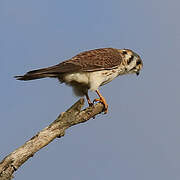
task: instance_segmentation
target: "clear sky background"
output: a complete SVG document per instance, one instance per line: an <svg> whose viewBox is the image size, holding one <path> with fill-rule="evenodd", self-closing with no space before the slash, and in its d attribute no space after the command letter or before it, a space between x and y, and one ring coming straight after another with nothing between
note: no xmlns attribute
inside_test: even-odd
<svg viewBox="0 0 180 180"><path fill-rule="evenodd" d="M15 179L22 180L42 179L87 180L107 180L111 179L134 180L180 180L180 72L180 15L179 10L180 0L73 0L32 0L28 1L20 0L0 0L0 7L0 117L0 160L53 121L61 113L78 100L73 94L71 88L61 85L55 79L44 79L26 82L15 81L13 75L21 75L30 70L56 64L73 56L82 51L102 47L129 48L135 51L143 58L144 68L139 76L131 75L120 77L101 88L101 92L106 98L109 104L109 113L105 115L100 115L95 119L68 129L65 136L61 139L57 139L37 153L21 167L15 175ZM96 96L91 92L91 99Z"/></svg>

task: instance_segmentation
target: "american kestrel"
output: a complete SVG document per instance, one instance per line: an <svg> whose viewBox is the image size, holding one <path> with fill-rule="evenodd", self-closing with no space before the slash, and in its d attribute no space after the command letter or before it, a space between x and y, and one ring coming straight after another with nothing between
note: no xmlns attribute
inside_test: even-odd
<svg viewBox="0 0 180 180"><path fill-rule="evenodd" d="M131 50L127 49L103 48L100 49L96 49L87 51L80 53L73 57L56 65L41 69L30 71L25 74L26 75L20 76L14 76L19 80L31 80L49 77L52 78L57 78L61 83L65 83L73 88L75 95L80 96L86 96L88 104L91 106L93 105L88 95L88 90L95 91L100 98L93 101L101 101L104 105L104 112L107 113L108 109L108 105L104 97L99 93L99 87L110 82L116 77L120 75L129 74L135 73L135 74L139 75L139 73L142 68L143 64L140 56Z"/></svg>

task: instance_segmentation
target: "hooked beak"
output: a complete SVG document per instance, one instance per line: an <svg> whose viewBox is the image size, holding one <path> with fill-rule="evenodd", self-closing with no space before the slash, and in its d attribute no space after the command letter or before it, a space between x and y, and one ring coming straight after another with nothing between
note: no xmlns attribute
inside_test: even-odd
<svg viewBox="0 0 180 180"><path fill-rule="evenodd" d="M137 77L140 73L138 72L140 71L136 72Z"/></svg>

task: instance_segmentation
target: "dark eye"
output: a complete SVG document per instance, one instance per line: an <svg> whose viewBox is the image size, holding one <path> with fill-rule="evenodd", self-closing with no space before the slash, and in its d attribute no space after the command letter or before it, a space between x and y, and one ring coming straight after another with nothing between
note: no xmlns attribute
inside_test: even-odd
<svg viewBox="0 0 180 180"><path fill-rule="evenodd" d="M128 53L124 50L122 53L123 53L124 55Z"/></svg>
<svg viewBox="0 0 180 180"><path fill-rule="evenodd" d="M139 59L136 63L136 65L142 64L141 63L141 61Z"/></svg>

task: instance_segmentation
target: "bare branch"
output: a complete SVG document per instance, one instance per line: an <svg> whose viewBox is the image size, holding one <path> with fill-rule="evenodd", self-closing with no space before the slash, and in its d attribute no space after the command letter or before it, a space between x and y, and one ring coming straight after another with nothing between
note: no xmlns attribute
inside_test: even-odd
<svg viewBox="0 0 180 180"><path fill-rule="evenodd" d="M56 138L58 137L59 138L65 135L65 130L70 127L75 125L81 123L88 121L90 118L94 118L97 114L99 114L104 111L103 110L104 106L100 103L98 103L91 107L89 107L83 110L81 110L84 104L84 99L82 98L78 101L70 108L65 112L61 113L56 120L47 127L40 131L23 145L4 158L0 164L0 180L9 180L13 178L13 173L25 162L31 157L38 151L42 148L47 145Z"/></svg>

